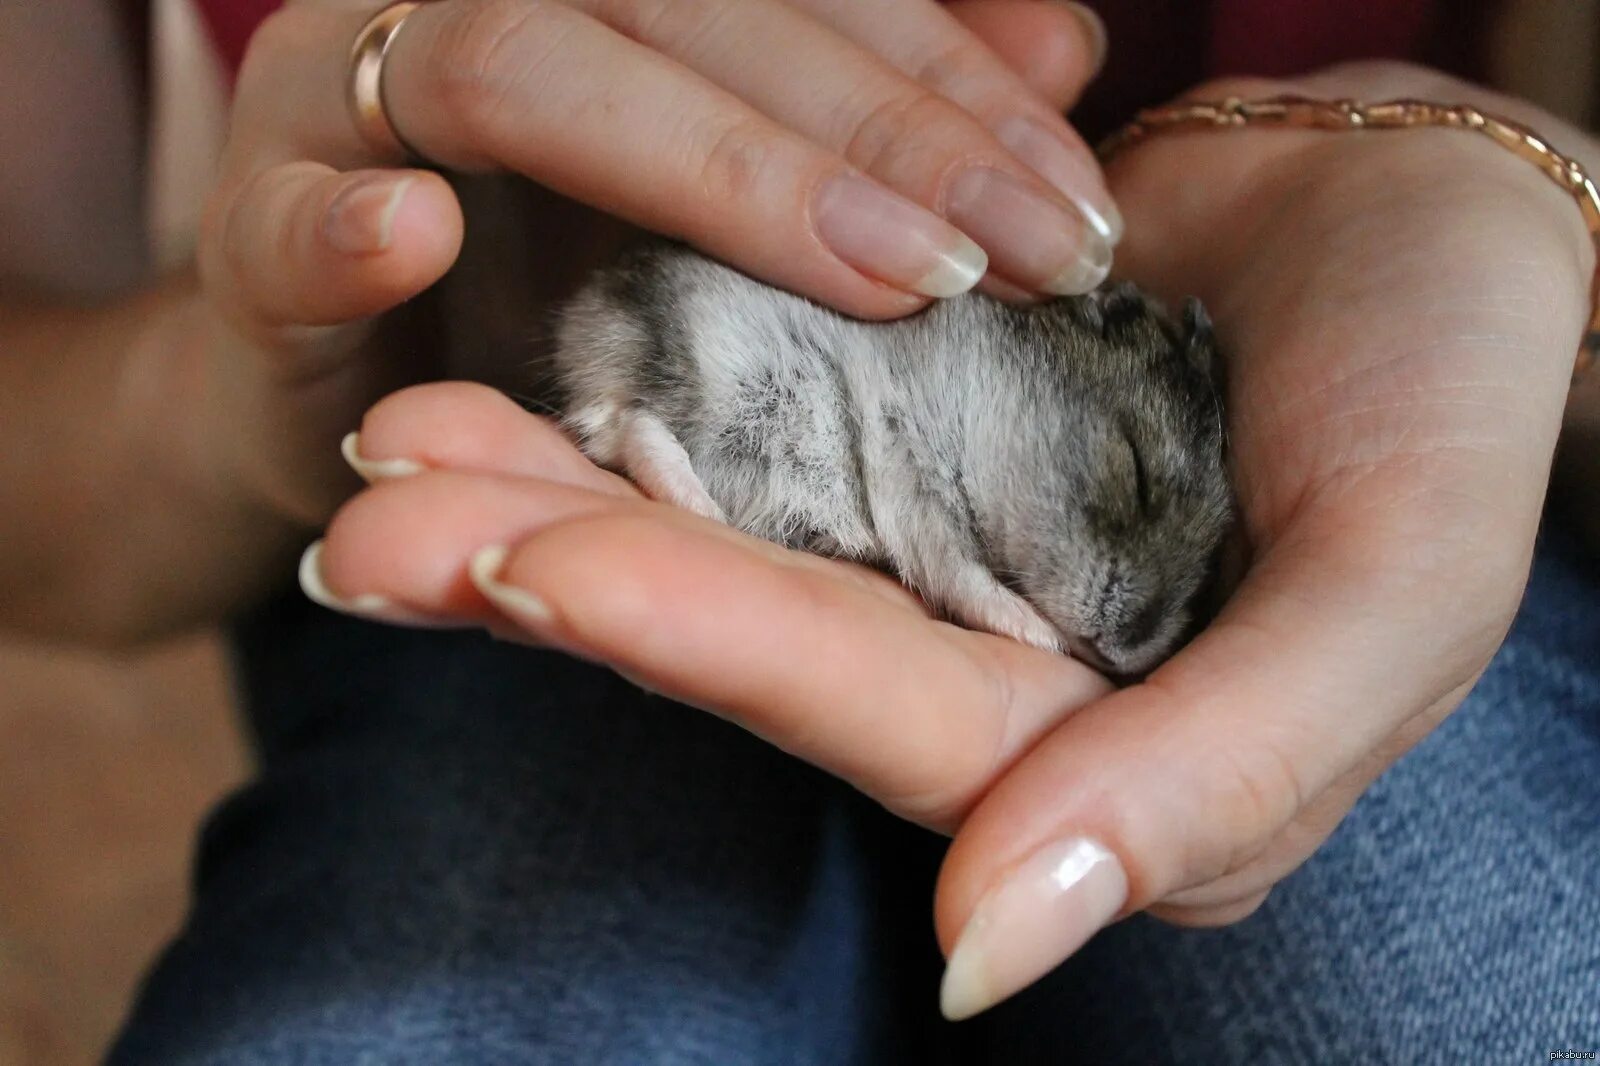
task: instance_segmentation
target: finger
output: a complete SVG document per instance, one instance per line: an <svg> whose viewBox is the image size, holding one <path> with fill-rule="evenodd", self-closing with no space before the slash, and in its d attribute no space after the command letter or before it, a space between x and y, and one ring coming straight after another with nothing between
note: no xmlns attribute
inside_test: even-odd
<svg viewBox="0 0 1600 1066"><path fill-rule="evenodd" d="M1103 62L1106 40L1104 25L1094 13L1074 3L1040 3L1035 0L971 0L942 7L919 0L888 0L870 6L845 0L794 0L794 6L810 13L890 63L930 91L957 104L971 114L1022 162L1073 201L1105 238L1115 244L1124 226L1092 151L1062 116Z"/></svg>
<svg viewBox="0 0 1600 1066"><path fill-rule="evenodd" d="M403 138L429 160L457 169L508 169L648 229L684 239L754 274L863 318L904 315L924 305L928 296L952 295L972 287L988 267L982 250L948 222L865 177L843 161L661 55L563 4L516 0L427 4L410 15L389 48L383 81L387 109ZM227 170L247 173L282 157L319 159L339 167L359 166L372 155L342 104L349 48L372 8L364 5L287 7L257 31L240 77L234 125L254 134L231 145Z"/></svg>
<svg viewBox="0 0 1600 1066"><path fill-rule="evenodd" d="M1476 678L1451 692L1425 711L1404 724L1396 733L1359 761L1357 765L1306 805L1260 853L1210 882L1170 894L1149 909L1151 914L1176 924L1213 923L1215 913L1261 895L1309 859L1317 851L1372 783L1426 736L1461 702L1476 682Z"/></svg>
<svg viewBox="0 0 1600 1066"><path fill-rule="evenodd" d="M922 205L937 210L983 247L994 272L1031 290L1061 294L1085 292L1104 279L1111 257L1103 209L1087 208L1089 196L1110 203L1096 170L1062 138L1077 138L955 22L930 3L875 5L864 21L892 22L895 33L878 26L872 37L922 39L900 47L908 61L933 62L935 46L954 64L956 45L990 73L988 116L1031 153L1056 165L1048 168L1065 184L1065 194L1042 179L963 106L902 72L881 56L782 0L718 0L686 5L627 0L571 0L621 32L661 52ZM796 91L795 70L817 72L804 91ZM968 94L976 99L982 92L976 78L969 76ZM750 58L784 55L783 67ZM863 15L841 15L841 20L862 22Z"/></svg>
<svg viewBox="0 0 1600 1066"><path fill-rule="evenodd" d="M666 524L691 524L707 537L727 541L776 565L814 569L854 584L898 609L926 618L926 607L901 585L879 572L790 551L633 493L602 491L546 479L438 470L397 479L384 477L338 512L327 531L321 577L330 596L345 610L354 597L371 597L396 605L408 617L451 618L466 625L490 622L498 616L472 588L465 569L466 561L485 546L515 542L551 524L609 514L643 514Z"/></svg>
<svg viewBox="0 0 1600 1066"><path fill-rule="evenodd" d="M1103 69L1109 44L1105 23L1093 10L1079 3L1031 0L956 0L943 6L950 14L998 56L1000 60L1057 114L1073 108L1086 85Z"/></svg>
<svg viewBox="0 0 1600 1066"><path fill-rule="evenodd" d="M964 825L942 871L937 910L941 940L951 951L944 1006L953 1017L976 1013L1045 973L1111 919L1216 878L1259 854L1314 796L1326 790L1413 715L1474 675L1498 638L1492 634L1442 635L1439 617L1481 617L1483 599L1499 579L1476 581L1487 561L1454 557L1438 544L1432 577L1397 573L1391 559L1418 538L1379 528L1342 529L1336 543L1302 534L1276 545L1256 566L1224 613L1198 640L1149 679L1086 710L1046 738L989 794ZM1452 581L1463 602L1420 608L1417 589Z"/></svg>
<svg viewBox="0 0 1600 1066"><path fill-rule="evenodd" d="M462 237L462 218L454 194L439 176L424 172L372 170L341 174L319 164L303 162L271 167L236 188L213 213L202 239L199 260L210 291L229 315L252 336L282 338L286 331L348 323L386 311L423 290L443 275L457 255Z"/></svg>
<svg viewBox="0 0 1600 1066"><path fill-rule="evenodd" d="M988 258L957 226L869 178L829 151L656 51L565 5L498 2L474 5L445 3L418 8L393 46L387 78L391 108L403 135L431 157L453 165L498 165L523 173L554 189L652 230L682 238L752 273L860 316L906 314L930 296L949 296L969 289L984 274Z"/></svg>
<svg viewBox="0 0 1600 1066"><path fill-rule="evenodd" d="M321 559L322 579L344 601L371 596L421 614L460 620L484 619L494 613L470 582L467 562L487 546L508 545L492 572L478 574L498 608L537 639L607 663L659 692L719 713L843 777L907 817L948 830L987 785L1046 729L1109 686L1079 663L929 620L883 578L768 544L662 505L533 481L437 472L380 484L349 503L330 525Z"/></svg>
<svg viewBox="0 0 1600 1066"><path fill-rule="evenodd" d="M622 478L598 468L582 454L567 435L548 419L533 415L496 389L472 382L441 382L407 387L384 398L366 413L359 431L346 438L343 449L346 460L369 483L435 469L491 473L538 478L614 495L637 497L637 490Z"/></svg>

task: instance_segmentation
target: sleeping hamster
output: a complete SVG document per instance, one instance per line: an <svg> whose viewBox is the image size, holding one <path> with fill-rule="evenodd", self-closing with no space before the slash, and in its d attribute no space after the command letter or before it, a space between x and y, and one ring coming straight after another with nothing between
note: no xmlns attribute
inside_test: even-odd
<svg viewBox="0 0 1600 1066"><path fill-rule="evenodd" d="M560 320L555 368L568 426L593 461L628 475L645 493L788 546L886 567L952 620L1056 652L1064 647L1111 673L1141 673L1168 655L1186 632L1192 605L1231 518L1231 497L1224 470L1222 413L1210 324L1197 301L1188 301L1179 325L1129 284L1033 306L1012 306L975 294L936 302L918 315L887 324L856 321L763 284L680 246L652 244L631 253L577 295Z"/></svg>

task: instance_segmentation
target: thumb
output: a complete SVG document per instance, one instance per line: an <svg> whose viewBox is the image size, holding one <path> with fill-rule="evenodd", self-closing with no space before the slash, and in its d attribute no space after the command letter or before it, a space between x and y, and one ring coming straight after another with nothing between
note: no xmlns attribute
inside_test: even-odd
<svg viewBox="0 0 1600 1066"><path fill-rule="evenodd" d="M937 928L949 961L941 994L943 1011L953 1020L979 1013L1046 974L1110 921L1227 874L1262 852L1304 807L1414 716L1476 673L1502 636L1520 583L1502 573L1497 598L1485 591L1495 580L1444 580L1462 561L1435 557L1440 568L1412 565L1425 545L1394 531L1367 530L1334 538L1297 536L1260 559L1223 614L1196 641L1145 682L1107 697L1065 721L995 786L964 824L943 864L936 905Z"/></svg>
<svg viewBox="0 0 1600 1066"><path fill-rule="evenodd" d="M460 204L442 177L425 171L376 169L341 172L314 162L298 161L271 166L240 178L226 177L209 203L197 255L203 298L193 376L205 390L206 460L234 494L296 524L320 524L354 485L333 459L339 438L377 395L405 381L409 356L421 353L421 340L395 335L369 345L382 316L438 281L455 260L464 233Z"/></svg>
<svg viewBox="0 0 1600 1066"><path fill-rule="evenodd" d="M463 225L458 202L442 177L425 171L371 170L342 173L312 162L294 162L268 168L236 186L226 187L211 206L199 251L200 268L211 298L240 332L273 348L297 347L321 330L364 325L368 318L389 310L435 283L454 262L462 241Z"/></svg>

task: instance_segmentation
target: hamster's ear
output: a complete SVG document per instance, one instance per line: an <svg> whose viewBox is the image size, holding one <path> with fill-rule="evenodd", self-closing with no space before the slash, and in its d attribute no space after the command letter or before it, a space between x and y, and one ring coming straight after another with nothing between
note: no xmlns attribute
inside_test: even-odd
<svg viewBox="0 0 1600 1066"><path fill-rule="evenodd" d="M1209 377L1215 372L1215 341L1211 319L1200 301L1192 296L1186 299L1183 306L1182 323L1182 343L1185 356L1192 366Z"/></svg>

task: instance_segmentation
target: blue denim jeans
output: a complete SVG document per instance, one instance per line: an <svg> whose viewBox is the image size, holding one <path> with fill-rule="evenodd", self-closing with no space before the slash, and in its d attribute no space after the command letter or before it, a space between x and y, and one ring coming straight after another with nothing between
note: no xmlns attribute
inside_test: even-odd
<svg viewBox="0 0 1600 1066"><path fill-rule="evenodd" d="M121 1064L577 1063L581 1064L1100 1063L1534 1063L1561 1049L1600 1049L1600 575L1554 536L1543 544L1524 609L1505 647L1463 708L1374 786L1317 856L1280 886L1260 912L1235 927L1196 933L1136 917L1109 930L1038 986L976 1021L949 1026L935 1014L939 961L930 930L929 890L942 843L889 817L847 789L716 719L643 694L592 667L464 634L403 632L342 619L287 597L241 629L238 661L263 760L261 777L218 810L202 838L189 922L150 976L111 1061Z"/></svg>

